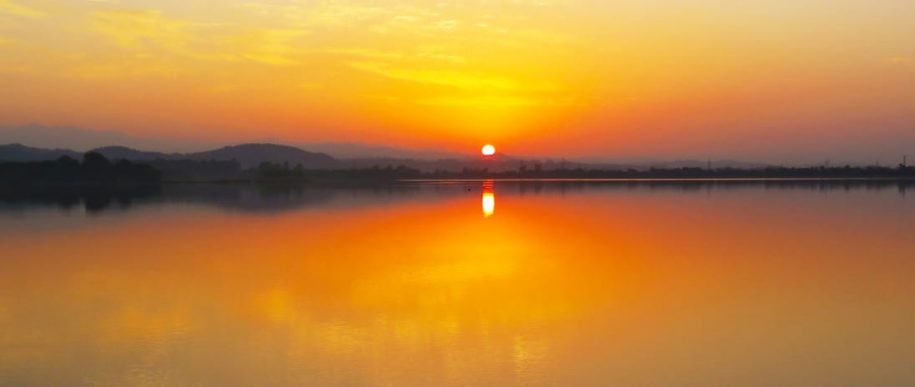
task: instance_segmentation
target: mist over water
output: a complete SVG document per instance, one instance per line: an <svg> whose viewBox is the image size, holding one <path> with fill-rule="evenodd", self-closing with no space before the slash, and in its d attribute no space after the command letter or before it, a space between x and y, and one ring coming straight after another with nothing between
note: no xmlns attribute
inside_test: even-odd
<svg viewBox="0 0 915 387"><path fill-rule="evenodd" d="M164 185L160 190L0 196L0 385L786 385L915 385L911 361L915 356L915 275L915 204L911 182L573 182L439 181L366 188L270 188L242 185Z"/></svg>

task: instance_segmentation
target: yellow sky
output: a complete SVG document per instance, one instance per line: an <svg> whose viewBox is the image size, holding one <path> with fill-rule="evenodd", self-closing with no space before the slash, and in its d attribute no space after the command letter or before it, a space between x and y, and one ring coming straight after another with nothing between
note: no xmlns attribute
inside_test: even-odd
<svg viewBox="0 0 915 387"><path fill-rule="evenodd" d="M462 150L490 141L521 154L612 156L794 156L806 152L837 153L836 158L896 152L915 144L915 2L882 0L782 1L649 0L645 1L548 0L478 1L138 0L0 0L0 126L34 123L112 130L139 136L160 136L229 141L268 138L291 142L348 141Z"/></svg>

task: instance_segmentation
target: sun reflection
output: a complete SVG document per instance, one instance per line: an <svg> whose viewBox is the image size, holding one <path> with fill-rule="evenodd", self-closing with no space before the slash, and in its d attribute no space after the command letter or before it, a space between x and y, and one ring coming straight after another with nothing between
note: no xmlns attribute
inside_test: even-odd
<svg viewBox="0 0 915 387"><path fill-rule="evenodd" d="M489 217L493 216L495 209L495 204L494 183L491 179L483 182L482 191L482 205L483 213L484 217Z"/></svg>

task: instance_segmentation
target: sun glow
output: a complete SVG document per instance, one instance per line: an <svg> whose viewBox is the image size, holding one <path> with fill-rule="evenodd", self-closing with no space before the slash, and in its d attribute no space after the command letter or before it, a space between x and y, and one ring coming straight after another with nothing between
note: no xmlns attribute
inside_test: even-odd
<svg viewBox="0 0 915 387"><path fill-rule="evenodd" d="M496 152L496 148L492 145L488 144L484 146L483 146L481 151L483 156L493 156Z"/></svg>

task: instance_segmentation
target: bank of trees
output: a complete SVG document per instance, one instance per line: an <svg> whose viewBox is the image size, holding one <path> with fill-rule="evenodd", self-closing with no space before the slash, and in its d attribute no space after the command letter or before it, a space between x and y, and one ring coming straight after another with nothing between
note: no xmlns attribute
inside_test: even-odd
<svg viewBox="0 0 915 387"><path fill-rule="evenodd" d="M10 185L44 183L52 184L71 183L158 183L162 177L160 171L150 165L123 160L113 162L99 153L89 152L84 155L81 161L68 156L64 156L52 161L24 162L14 162L0 163L0 182Z"/></svg>

